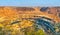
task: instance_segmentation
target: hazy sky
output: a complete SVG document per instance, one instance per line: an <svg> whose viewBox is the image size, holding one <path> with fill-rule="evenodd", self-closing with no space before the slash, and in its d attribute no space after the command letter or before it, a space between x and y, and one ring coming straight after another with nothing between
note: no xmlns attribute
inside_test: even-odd
<svg viewBox="0 0 60 35"><path fill-rule="evenodd" d="M60 0L0 0L0 6L60 6Z"/></svg>

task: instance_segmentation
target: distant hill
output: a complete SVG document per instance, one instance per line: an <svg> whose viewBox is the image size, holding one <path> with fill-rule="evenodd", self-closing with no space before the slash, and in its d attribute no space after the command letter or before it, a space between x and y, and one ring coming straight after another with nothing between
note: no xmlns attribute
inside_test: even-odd
<svg viewBox="0 0 60 35"><path fill-rule="evenodd" d="M39 16L45 16L45 17L52 18L52 19L55 19L56 21L60 22L60 7L13 7L13 6L6 6L4 7L4 6L0 7L0 10L4 10L5 11L4 8L6 9L6 11L8 11L8 12L6 12L6 15L9 15L9 14L7 14L7 13L10 13L10 17L13 17L11 15L16 15L17 13L18 17L23 18L24 17L24 18L32 18L36 16L39 17ZM11 12L9 12L10 10ZM23 16L24 14L25 16ZM1 13L1 11L0 12ZM4 12L3 12L4 13ZM0 15L1 15L1 14ZM4 15L4 14L3 14Z"/></svg>

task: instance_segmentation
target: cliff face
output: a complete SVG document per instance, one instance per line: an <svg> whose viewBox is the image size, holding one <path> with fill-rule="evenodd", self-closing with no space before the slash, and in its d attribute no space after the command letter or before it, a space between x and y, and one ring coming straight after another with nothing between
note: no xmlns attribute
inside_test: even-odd
<svg viewBox="0 0 60 35"><path fill-rule="evenodd" d="M4 17L12 19L13 17L13 19L18 18L36 18L33 16L44 16L49 18L53 18L52 19L57 21L60 22L60 7L0 7L0 16L4 16Z"/></svg>

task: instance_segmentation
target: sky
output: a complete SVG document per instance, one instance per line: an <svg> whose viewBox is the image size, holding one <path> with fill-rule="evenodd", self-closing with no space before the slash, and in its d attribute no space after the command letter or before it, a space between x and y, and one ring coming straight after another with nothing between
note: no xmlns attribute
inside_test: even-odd
<svg viewBox="0 0 60 35"><path fill-rule="evenodd" d="M21 7L26 6L60 6L60 0L0 0L0 6L23 6Z"/></svg>

